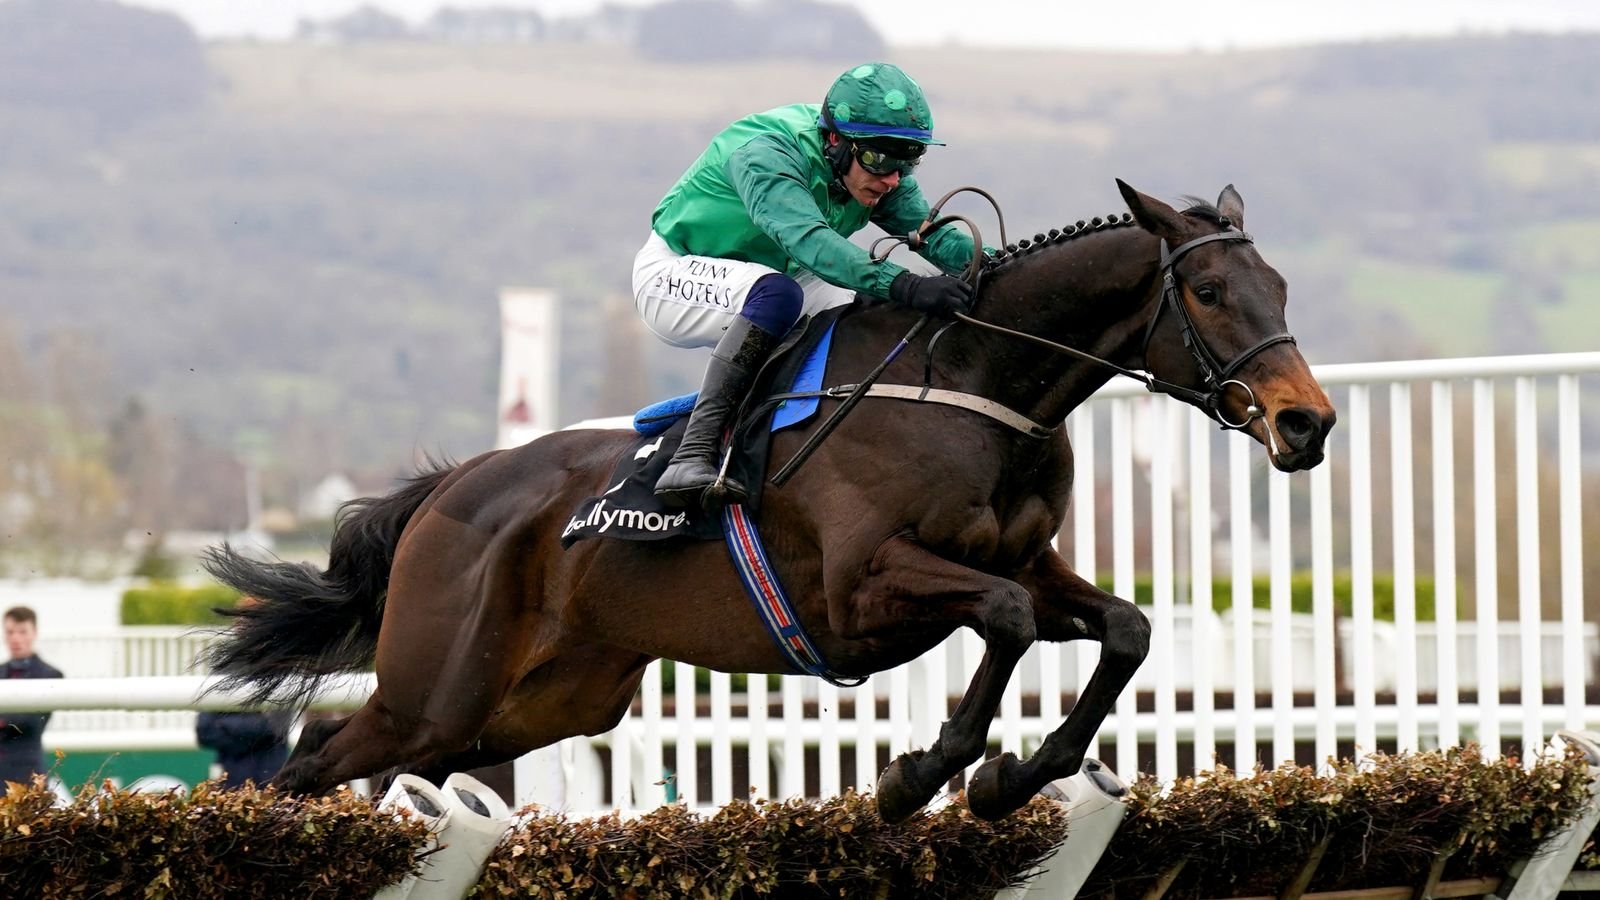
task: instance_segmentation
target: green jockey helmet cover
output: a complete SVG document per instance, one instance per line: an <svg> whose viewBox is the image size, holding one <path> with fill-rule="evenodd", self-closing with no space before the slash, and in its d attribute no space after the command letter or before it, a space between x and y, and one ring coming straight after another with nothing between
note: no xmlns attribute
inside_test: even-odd
<svg viewBox="0 0 1600 900"><path fill-rule="evenodd" d="M932 115L920 86L899 67L888 63L869 63L857 66L841 75L827 92L818 126L853 139L888 138L911 141L925 145L943 143L934 140Z"/></svg>

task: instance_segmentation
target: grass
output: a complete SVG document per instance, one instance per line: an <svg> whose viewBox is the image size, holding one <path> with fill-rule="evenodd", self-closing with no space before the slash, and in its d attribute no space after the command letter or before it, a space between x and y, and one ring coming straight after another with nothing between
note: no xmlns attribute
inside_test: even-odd
<svg viewBox="0 0 1600 900"><path fill-rule="evenodd" d="M1523 291L1518 295L1551 352L1593 351L1600 328L1600 220L1581 220L1532 226L1518 231L1513 239L1530 268L1548 270L1562 294L1556 303L1538 296L1533 287L1516 284L1514 275L1398 263L1367 258L1354 262L1348 270L1351 301L1370 310L1392 313L1429 341L1433 352L1440 356L1468 356L1500 352L1494 344L1494 303L1508 291Z"/></svg>
<svg viewBox="0 0 1600 900"><path fill-rule="evenodd" d="M1516 257L1526 264L1535 267L1552 267L1566 272L1577 271L1600 273L1600 219L1585 218L1534 224L1517 229L1511 238Z"/></svg>
<svg viewBox="0 0 1600 900"><path fill-rule="evenodd" d="M1491 308L1497 292L1503 287L1504 279L1500 274L1467 272L1431 266L1408 265L1364 258L1350 266L1350 294L1353 302L1372 310L1393 312L1412 326L1418 334L1426 335L1438 356L1476 355L1490 352Z"/></svg>
<svg viewBox="0 0 1600 900"><path fill-rule="evenodd" d="M1574 352L1593 351L1600 342L1600 284L1600 271L1570 275L1563 280L1564 302L1556 306L1539 306L1534 314L1549 349L1554 352Z"/></svg>
<svg viewBox="0 0 1600 900"><path fill-rule="evenodd" d="M1505 182L1508 187L1521 190L1546 189L1572 183L1578 180L1600 176L1600 145L1556 142L1507 143L1490 148L1486 156L1486 163L1491 173Z"/></svg>
<svg viewBox="0 0 1600 900"><path fill-rule="evenodd" d="M1429 341L1439 356L1477 355L1498 352L1493 341L1493 305L1506 291L1523 291L1528 311L1551 352L1575 352L1595 349L1594 335L1600 331L1600 219L1577 219L1534 224L1516 230L1510 237L1515 258L1528 271L1550 273L1550 282L1559 286L1562 295L1556 303L1538 296L1533 285L1518 285L1515 275L1392 262L1370 258L1357 259L1348 269L1351 301L1371 310L1392 313Z"/></svg>

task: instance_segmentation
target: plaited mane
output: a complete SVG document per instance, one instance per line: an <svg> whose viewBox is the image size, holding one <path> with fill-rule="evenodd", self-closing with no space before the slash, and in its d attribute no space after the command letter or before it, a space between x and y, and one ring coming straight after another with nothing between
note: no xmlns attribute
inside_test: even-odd
<svg viewBox="0 0 1600 900"><path fill-rule="evenodd" d="M1045 247L1073 239L1087 234L1135 224L1131 213L1124 212L1119 214L1114 213L1103 219L1099 217L1036 234L1031 240L1023 239L1008 245L984 263L985 273L993 273L1020 258ZM1191 205L1182 211L1183 215L1205 220L1224 227L1229 227L1235 224L1212 204L1198 198L1186 196L1183 200Z"/></svg>
<svg viewBox="0 0 1600 900"><path fill-rule="evenodd" d="M986 272L993 272L1022 257L1048 246L1064 242L1094 232L1134 225L1132 213L1113 214L1105 218L1097 217L1087 221L1081 220L1058 229L1054 227L1046 233L1036 234L1032 240L1023 239L1011 244L987 260L984 266Z"/></svg>

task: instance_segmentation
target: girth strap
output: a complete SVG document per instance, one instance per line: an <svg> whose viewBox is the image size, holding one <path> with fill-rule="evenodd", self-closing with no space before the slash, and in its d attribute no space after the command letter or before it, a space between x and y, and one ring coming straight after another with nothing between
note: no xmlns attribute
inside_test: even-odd
<svg viewBox="0 0 1600 900"><path fill-rule="evenodd" d="M963 408L979 413L1034 438L1045 438L1054 434L1057 429L1045 427L999 403L982 396L921 386L894 384L874 384L867 390L867 396L935 403Z"/></svg>
<svg viewBox="0 0 1600 900"><path fill-rule="evenodd" d="M732 563L764 627L787 662L795 670L816 676L838 687L856 687L866 682L869 676L845 676L831 669L806 631L769 561L755 524L741 503L724 506L722 514L725 536Z"/></svg>
<svg viewBox="0 0 1600 900"><path fill-rule="evenodd" d="M993 400L977 395L916 385L874 383L868 386L862 396L925 402L953 406L973 411L999 422L1032 438L1041 439L1051 437L1058 429L1054 427L1048 428ZM768 402L809 397L823 397L838 398L848 396L857 390L858 384L843 384L816 391L775 394L767 398Z"/></svg>

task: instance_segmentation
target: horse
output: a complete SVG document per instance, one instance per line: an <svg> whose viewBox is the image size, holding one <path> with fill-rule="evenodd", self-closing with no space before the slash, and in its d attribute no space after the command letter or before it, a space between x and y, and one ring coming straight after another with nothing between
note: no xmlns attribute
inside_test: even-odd
<svg viewBox="0 0 1600 900"><path fill-rule="evenodd" d="M1229 184L1214 205L1191 197L1182 211L1116 181L1130 212L1058 229L1003 250L983 264L975 309L931 343L918 340L884 369L882 378L967 394L1038 423L1019 429L963 406L866 399L879 408L847 416L785 485L767 484L756 519L801 623L832 671L857 678L907 663L965 625L984 640L982 663L932 746L897 756L879 778L875 802L884 821L904 821L986 750L988 729L1019 658L1034 641L1100 641L1098 666L1064 721L1026 761L1006 753L983 762L966 788L971 812L991 821L1011 813L1048 784L1078 771L1088 743L1147 654L1151 625L1137 607L1076 575L1052 545L1066 512L1074 471L1064 418L1119 371L1132 372L1262 444L1273 467L1290 472L1318 465L1335 412L1285 327L1286 283L1243 232L1243 197ZM213 671L260 699L301 699L316 678L372 664L378 685L366 704L348 717L311 722L273 783L291 793L323 793L346 781L394 770L433 776L504 762L568 737L605 733L626 715L648 663L659 658L735 673L796 673L761 626L723 547L713 541L582 541L563 551L558 539L578 503L599 493L636 436L627 429L577 429L451 464L434 462L386 496L351 501L338 522L324 572L309 564L249 559L224 543L207 554L211 574L257 601L227 611L236 619L207 657ZM839 320L826 370L829 383L859 381L919 316L894 305L865 305ZM771 458L789 458L817 423L772 436Z"/></svg>

